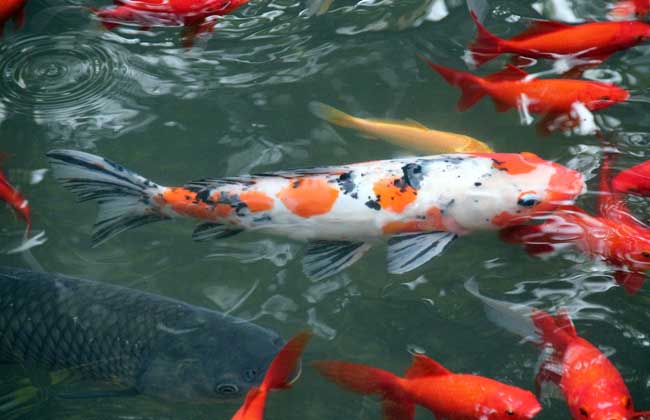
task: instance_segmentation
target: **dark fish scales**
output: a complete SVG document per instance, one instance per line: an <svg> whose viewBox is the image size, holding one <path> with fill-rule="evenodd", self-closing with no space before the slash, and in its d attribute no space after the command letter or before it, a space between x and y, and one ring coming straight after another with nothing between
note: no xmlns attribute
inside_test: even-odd
<svg viewBox="0 0 650 420"><path fill-rule="evenodd" d="M217 312L156 295L116 286L54 274L38 273L15 268L0 267L0 362L31 362L49 369L73 368L89 379L116 382L151 396L178 401L210 402L243 396L250 387L259 383L272 359L284 343L278 334L254 324Z"/></svg>

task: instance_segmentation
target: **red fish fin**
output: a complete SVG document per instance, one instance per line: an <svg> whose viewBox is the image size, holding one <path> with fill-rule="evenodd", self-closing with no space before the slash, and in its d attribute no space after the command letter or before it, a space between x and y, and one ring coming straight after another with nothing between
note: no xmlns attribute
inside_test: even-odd
<svg viewBox="0 0 650 420"><path fill-rule="evenodd" d="M218 22L214 19L211 19L213 20L202 22L204 23L200 24L198 29L197 34L208 33L213 33Z"/></svg>
<svg viewBox="0 0 650 420"><path fill-rule="evenodd" d="M614 274L614 278L617 284L622 285L628 294L633 295L639 292L642 287L644 283L645 277L645 273L634 272L630 272L616 271Z"/></svg>
<svg viewBox="0 0 650 420"><path fill-rule="evenodd" d="M18 11L14 16L13 18L16 26L16 28L20 28L24 25L25 19L25 8L23 7L18 10Z"/></svg>
<svg viewBox="0 0 650 420"><path fill-rule="evenodd" d="M181 39L181 43L184 48L192 48L195 40L199 32L199 25L191 25L185 27L182 32Z"/></svg>
<svg viewBox="0 0 650 420"><path fill-rule="evenodd" d="M509 41L520 41L529 39L537 36L554 32L560 30L572 27L573 26L563 23L554 21L539 19L530 19L528 24L528 28L524 31L516 36L509 39Z"/></svg>
<svg viewBox="0 0 650 420"><path fill-rule="evenodd" d="M545 396L552 396L560 398L562 397L558 387L561 381L562 375L562 363L553 357L542 364L535 378L535 389L538 396L544 395Z"/></svg>
<svg viewBox="0 0 650 420"><path fill-rule="evenodd" d="M539 135L543 136L547 136L558 129L565 130L571 127L571 126L575 126L575 122L572 123L570 118L567 114L557 113L546 113L537 125L537 131Z"/></svg>
<svg viewBox="0 0 650 420"><path fill-rule="evenodd" d="M637 412L633 414L632 420L650 420L650 411L646 411L642 412Z"/></svg>
<svg viewBox="0 0 650 420"><path fill-rule="evenodd" d="M558 352L562 353L573 337L564 330L551 315L542 311L534 309L531 316L534 325L543 343L549 344Z"/></svg>
<svg viewBox="0 0 650 420"><path fill-rule="evenodd" d="M472 74L452 69L439 65L433 63L425 59L431 68L440 74L450 85L461 88L462 94L458 104L458 108L460 111L464 111L468 109L476 103L486 95L486 91L482 85L482 80L478 77Z"/></svg>
<svg viewBox="0 0 650 420"><path fill-rule="evenodd" d="M558 328L565 332L572 337L577 337L578 335L574 325L566 308L560 308L557 313L555 318L555 322Z"/></svg>
<svg viewBox="0 0 650 420"><path fill-rule="evenodd" d="M261 386L264 389L268 390L284 388L289 386L288 382L291 375L295 370L298 364L305 347L313 335L311 332L306 331L297 335L286 343L271 363Z"/></svg>
<svg viewBox="0 0 650 420"><path fill-rule="evenodd" d="M320 361L312 363L319 373L342 387L354 392L365 395L376 395L397 396L401 394L402 387L400 378L389 372L375 368L346 362L330 361ZM395 400L400 398L389 398Z"/></svg>
<svg viewBox="0 0 650 420"><path fill-rule="evenodd" d="M398 401L387 399L382 402L383 420L413 420L415 416L415 404L410 401Z"/></svg>
<svg viewBox="0 0 650 420"><path fill-rule="evenodd" d="M479 20L474 11L469 11L477 29L477 36L474 42L470 45L469 49L472 57L473 63L478 67L487 62L495 58L501 54L501 48L504 40L489 32Z"/></svg>
<svg viewBox="0 0 650 420"><path fill-rule="evenodd" d="M495 82L507 81L520 80L530 75L524 70L511 64L507 64L505 68L500 71L487 76L483 79L490 81Z"/></svg>
<svg viewBox="0 0 650 420"><path fill-rule="evenodd" d="M258 420L263 419L263 415L267 396L267 392L263 391L258 386L250 389L243 404L232 418L231 420Z"/></svg>
<svg viewBox="0 0 650 420"><path fill-rule="evenodd" d="M496 111L499 112L505 112L512 108L511 105L505 102L503 102L493 98L493 102L495 106Z"/></svg>
<svg viewBox="0 0 650 420"><path fill-rule="evenodd" d="M453 373L434 360L427 356L422 354L414 354L411 367L406 371L405 378L408 379L412 379L432 376L449 375Z"/></svg>

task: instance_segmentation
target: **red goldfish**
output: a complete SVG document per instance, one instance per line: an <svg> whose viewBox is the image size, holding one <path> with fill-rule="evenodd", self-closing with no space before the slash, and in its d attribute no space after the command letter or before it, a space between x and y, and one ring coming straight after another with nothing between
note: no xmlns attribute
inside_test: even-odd
<svg viewBox="0 0 650 420"><path fill-rule="evenodd" d="M475 42L469 46L474 64L478 66L502 54L510 53L533 58L556 58L560 56L571 56L602 61L617 51L635 46L650 37L650 25L639 21L616 22L596 22L577 25L569 25L553 21L539 20L533 21L528 30L510 39L502 39L489 32L478 20L473 11L472 17L477 27L478 34Z"/></svg>
<svg viewBox="0 0 650 420"><path fill-rule="evenodd" d="M429 62L430 67L439 73L449 84L459 87L462 91L462 96L458 103L458 110L463 111L471 107L486 95L492 97L498 112L504 112L512 108L524 108L527 113L546 114L540 124L541 128L551 129L556 119L562 116L570 117L575 105L582 104L590 111L599 110L629 99L629 91L612 84L586 80L564 79L538 79L532 77L522 69L510 65L504 70L484 78L465 72L459 71Z"/></svg>
<svg viewBox="0 0 650 420"><path fill-rule="evenodd" d="M601 259L616 268L613 278L630 293L635 293L642 287L645 277L644 271L650 270L650 229L631 214L622 197L617 193L612 191L609 182L611 156L605 156L601 170L600 191L598 205L598 216L594 217L576 206L566 206L553 213L546 222L538 225L527 225L515 226L503 229L500 234L502 239L508 242L525 244L526 250L532 255L546 254L567 245L572 245L584 253Z"/></svg>
<svg viewBox="0 0 650 420"><path fill-rule="evenodd" d="M248 2L248 0L115 0L116 6L102 9L90 9L101 19L102 23L107 29L111 29L120 24L133 24L138 25L145 29L155 25L164 26L184 26L183 42L185 46L191 46L195 37L202 33L212 32L216 24L214 17L229 14L242 5Z"/></svg>
<svg viewBox="0 0 650 420"><path fill-rule="evenodd" d="M312 335L310 332L303 332L290 340L280 351L271 363L263 381L259 387L252 388L248 393L245 402L233 417L232 420L262 420L269 391L277 389L284 389L291 386L290 376L295 370L297 366L301 355Z"/></svg>
<svg viewBox="0 0 650 420"><path fill-rule="evenodd" d="M646 418L650 412L635 412L630 393L617 369L600 350L588 341L580 337L567 313L562 311L555 318L541 311L534 310L532 316L533 322L544 344L553 349L553 354L542 365L536 379L538 388L545 382L551 382L558 385L569 407L574 420L640 420Z"/></svg>
<svg viewBox="0 0 650 420"><path fill-rule="evenodd" d="M610 17L617 19L623 19L632 17L637 16L642 16L650 14L650 0L627 0L623 1L620 1L615 4L610 13Z"/></svg>
<svg viewBox="0 0 650 420"><path fill-rule="evenodd" d="M31 231L31 224L30 207L27 200L11 185L2 171L0 169L0 200L7 202L15 211L20 217L24 219L27 224L27 232ZM6 156L0 155L0 161Z"/></svg>
<svg viewBox="0 0 650 420"><path fill-rule="evenodd" d="M466 374L454 374L432 359L422 354L415 354L412 365L407 371L404 379L381 369L349 363L334 361L316 361L315 366L323 376L352 391L367 395L376 395L382 398L384 418L388 420L409 420L414 418L416 404L427 408L438 418L453 420L533 419L541 410L541 406L531 392L484 377Z"/></svg>
<svg viewBox="0 0 650 420"><path fill-rule="evenodd" d="M2 0L0 3L0 35L2 35L4 25L9 19L13 18L16 25L16 27L21 27L24 22L24 10L27 0Z"/></svg>
<svg viewBox="0 0 650 420"><path fill-rule="evenodd" d="M650 196L650 160L633 167L622 171L613 178L612 183L612 187L616 192L630 194L645 196Z"/></svg>

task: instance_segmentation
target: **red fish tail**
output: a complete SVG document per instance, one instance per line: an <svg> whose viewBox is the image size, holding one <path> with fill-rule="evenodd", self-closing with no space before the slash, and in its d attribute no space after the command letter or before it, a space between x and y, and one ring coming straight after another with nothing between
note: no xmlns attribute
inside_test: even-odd
<svg viewBox="0 0 650 420"><path fill-rule="evenodd" d="M477 29L477 36L474 42L470 46L469 48L474 65L478 67L487 62L499 56L502 52L502 45L504 40L489 32L478 19L474 11L469 11Z"/></svg>
<svg viewBox="0 0 650 420"><path fill-rule="evenodd" d="M450 85L461 88L462 94L458 104L458 108L460 111L464 111L470 108L486 95L486 91L483 85L483 81L478 77L472 74L448 68L425 60L431 68L441 75Z"/></svg>
<svg viewBox="0 0 650 420"><path fill-rule="evenodd" d="M261 420L263 417L268 391L255 387L250 389L247 395L244 403L232 418L231 420Z"/></svg>
<svg viewBox="0 0 650 420"><path fill-rule="evenodd" d="M306 331L297 335L288 342L285 345L276 356L272 362L262 383L261 388L266 390L281 389L289 386L290 377L295 371L298 366L300 358L307 344L313 335L311 332Z"/></svg>
<svg viewBox="0 0 650 420"><path fill-rule="evenodd" d="M561 309L555 317L549 314L539 310L533 310L531 317L538 333L543 343L551 345L557 352L562 352L567 346L577 335L575 328L566 310Z"/></svg>

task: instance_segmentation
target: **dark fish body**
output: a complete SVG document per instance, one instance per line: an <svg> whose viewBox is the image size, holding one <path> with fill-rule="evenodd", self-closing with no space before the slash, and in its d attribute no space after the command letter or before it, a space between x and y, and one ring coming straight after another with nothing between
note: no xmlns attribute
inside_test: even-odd
<svg viewBox="0 0 650 420"><path fill-rule="evenodd" d="M31 362L51 369L72 368L91 379L121 383L142 393L167 399L197 401L223 400L243 395L250 387L259 383L270 362L284 342L276 333L251 323L213 311L149 293L56 274L40 273L14 268L0 267L0 360L11 362Z"/></svg>

